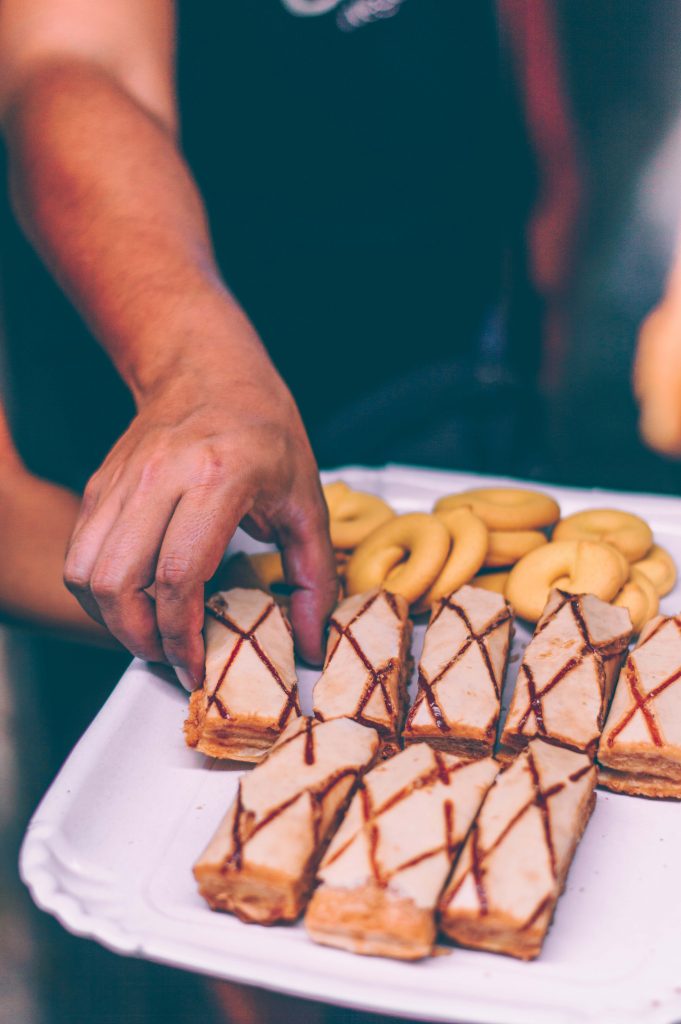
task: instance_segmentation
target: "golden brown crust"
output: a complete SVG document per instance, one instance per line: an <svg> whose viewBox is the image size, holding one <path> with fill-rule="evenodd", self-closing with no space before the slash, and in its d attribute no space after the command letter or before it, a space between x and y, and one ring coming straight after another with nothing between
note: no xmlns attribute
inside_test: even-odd
<svg viewBox="0 0 681 1024"><path fill-rule="evenodd" d="M645 627L638 644L629 655L621 674L599 746L598 759L603 769L601 779L603 785L613 790L663 798L680 796L681 783L681 616L657 617Z"/></svg>
<svg viewBox="0 0 681 1024"><path fill-rule="evenodd" d="M305 718L293 720L261 763L240 779L237 795L218 829L193 869L200 892L213 909L235 913L242 921L269 924L279 920L294 920L303 911L313 884L316 866L340 821L357 782L363 771L373 762L379 747L376 733L344 718L324 723Z"/></svg>
<svg viewBox="0 0 681 1024"><path fill-rule="evenodd" d="M403 735L406 743L427 739L438 749L484 757L492 753L499 714L501 694L510 644L512 612L502 596L466 585L435 604L426 634L419 669L419 687L414 704L407 717Z"/></svg>
<svg viewBox="0 0 681 1024"><path fill-rule="evenodd" d="M501 776L489 791L440 902L441 927L445 934L460 944L530 960L539 954L577 846L595 804L596 771L583 754L566 751L536 738Z"/></svg>
<svg viewBox="0 0 681 1024"><path fill-rule="evenodd" d="M317 942L365 955L381 956L407 960L418 960L431 954L436 935L433 913L418 907L412 900L391 896L387 890L372 883L353 890L322 887L314 893L305 918L305 926L311 937Z"/></svg>
<svg viewBox="0 0 681 1024"><path fill-rule="evenodd" d="M385 591L378 590L348 598L339 605L331 619L324 669L314 688L314 715L324 721L337 717L347 717L377 730L385 753L394 753L400 747L400 735L408 703L407 688L413 662L409 652L413 626L408 617L408 606L403 598Z"/></svg>
<svg viewBox="0 0 681 1024"><path fill-rule="evenodd" d="M631 623L627 612L613 607L591 595L574 595L554 590L523 657L506 721L500 739L500 755L502 759L523 748L532 736L539 736L572 750L583 751L594 757L618 669L631 634Z"/></svg>
<svg viewBox="0 0 681 1024"><path fill-rule="evenodd" d="M258 761L264 756L290 719L300 715L291 628L285 614L270 595L258 589L237 588L212 595L206 606L206 673L203 686L191 695L184 729L186 742L208 756L241 761Z"/></svg>

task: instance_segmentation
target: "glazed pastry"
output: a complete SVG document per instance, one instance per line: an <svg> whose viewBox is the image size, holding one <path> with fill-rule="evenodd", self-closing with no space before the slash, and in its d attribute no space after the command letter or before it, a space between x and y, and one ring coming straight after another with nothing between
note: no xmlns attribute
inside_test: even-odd
<svg viewBox="0 0 681 1024"><path fill-rule="evenodd" d="M539 735L572 749L586 752L594 756L622 656L631 637L631 623L628 612L622 608L615 608L591 595L573 595L553 590L522 661L508 714L502 734L500 756L507 756L524 747L530 738Z"/></svg>
<svg viewBox="0 0 681 1024"><path fill-rule="evenodd" d="M203 686L191 695L188 715L184 729L187 744L210 756L243 761L256 761L261 759L289 721L300 714L292 634L288 620L271 595L259 590L238 588L212 595L206 606L205 642L206 646L206 672Z"/></svg>
<svg viewBox="0 0 681 1024"><path fill-rule="evenodd" d="M411 665L409 650L412 629L406 601L401 597L382 590L376 590L347 598L337 608L329 623L329 636L324 669L314 688L313 696L315 717L324 720L344 716L377 729L386 753L392 752L397 746L407 704L407 686Z"/></svg>
<svg viewBox="0 0 681 1024"><path fill-rule="evenodd" d="M440 925L445 934L463 946L507 954L527 961L538 956L576 848L595 804L596 769L586 756L535 739L497 779L489 791L440 902Z"/></svg>
<svg viewBox="0 0 681 1024"><path fill-rule="evenodd" d="M308 908L304 924L313 940L359 953L413 960L431 954L436 934L434 914L437 901L460 847L483 798L499 768L493 758L471 761L437 751L425 744L416 744L375 768L362 781L345 818L328 849L318 872L319 883Z"/></svg>
<svg viewBox="0 0 681 1024"><path fill-rule="evenodd" d="M499 714L501 693L509 647L511 628L511 612L502 595L467 585L440 601L434 609L425 637L419 669L419 688L414 705L408 715L403 735L406 742L425 740L438 748L463 755L478 757L492 754Z"/></svg>
<svg viewBox="0 0 681 1024"><path fill-rule="evenodd" d="M376 732L343 718L323 724L307 717L292 721L263 761L240 779L237 797L193 870L201 893L212 909L230 911L244 921L265 924L296 919L302 912L309 897L319 860L341 817L361 773L371 764L379 748Z"/></svg>
<svg viewBox="0 0 681 1024"><path fill-rule="evenodd" d="M598 758L601 765L599 780L606 788L619 792L662 798L668 797L681 798L681 614L674 617L659 616L648 623L641 635L640 642L630 654L621 674L599 746Z"/></svg>

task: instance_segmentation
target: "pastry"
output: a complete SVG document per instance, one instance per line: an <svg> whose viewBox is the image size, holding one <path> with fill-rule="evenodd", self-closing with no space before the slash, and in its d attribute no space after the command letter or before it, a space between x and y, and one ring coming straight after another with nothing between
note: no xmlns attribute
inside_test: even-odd
<svg viewBox="0 0 681 1024"><path fill-rule="evenodd" d="M502 568L512 566L531 551L546 544L548 539L545 534L537 530L494 530L489 532L489 545L484 564L485 568Z"/></svg>
<svg viewBox="0 0 681 1024"><path fill-rule="evenodd" d="M385 501L376 495L351 489L345 482L340 480L324 485L323 490L329 513L329 528L333 548L351 552L356 547L380 525L394 517L395 513Z"/></svg>
<svg viewBox="0 0 681 1024"><path fill-rule="evenodd" d="M626 608L630 615L634 634L638 635L645 624L659 612L659 596L655 587L648 577L633 565L631 565L629 578L613 601L614 606Z"/></svg>
<svg viewBox="0 0 681 1024"><path fill-rule="evenodd" d="M591 595L572 595L553 590L522 661L502 735L499 756L509 756L526 745L529 739L537 734L562 745L594 756L615 680L631 634L630 619L627 610L614 607Z"/></svg>
<svg viewBox="0 0 681 1024"><path fill-rule="evenodd" d="M653 546L653 535L647 523L637 515L614 509L588 509L571 515L561 520L556 526L553 533L553 540L585 540L606 542L616 548L631 562L644 558Z"/></svg>
<svg viewBox="0 0 681 1024"><path fill-rule="evenodd" d="M510 572L505 593L515 613L530 622L536 622L544 609L551 589L555 587L574 593L590 593L608 602L614 598L628 578L629 566L625 559L608 544L596 542L571 540L567 541L554 541L532 551L517 562Z"/></svg>
<svg viewBox="0 0 681 1024"><path fill-rule="evenodd" d="M467 756L481 757L492 753L500 707L500 701L511 633L511 612L502 595L466 585L450 596L442 599L434 609L425 637L419 668L419 687L415 702L408 715L403 735L406 743L425 740L441 749Z"/></svg>
<svg viewBox="0 0 681 1024"><path fill-rule="evenodd" d="M676 581L676 567L672 556L663 548L654 544L645 558L633 563L632 570L637 569L649 578L655 587L659 596L664 596L672 590Z"/></svg>
<svg viewBox="0 0 681 1024"><path fill-rule="evenodd" d="M466 505L492 530L536 530L551 526L560 518L560 508L553 498L541 492L524 488L491 487L472 489L443 497L437 501L434 510L438 512Z"/></svg>
<svg viewBox="0 0 681 1024"><path fill-rule="evenodd" d="M434 603L470 581L483 565L488 549L488 531L486 526L470 509L464 507L437 514L449 531L451 539L451 546L449 554L441 571L426 593L419 599L415 607L416 611L428 611Z"/></svg>
<svg viewBox="0 0 681 1024"><path fill-rule="evenodd" d="M409 647L412 629L406 601L401 597L382 590L375 590L367 594L355 595L341 602L329 622L329 635L324 669L313 690L314 715L322 721L342 716L351 718L378 731L387 754L397 746L407 704L407 687L411 666Z"/></svg>
<svg viewBox="0 0 681 1024"><path fill-rule="evenodd" d="M410 513L393 518L372 532L354 551L346 567L346 588L349 595L361 593L380 587L403 596L409 604L416 602L433 584L444 567L451 548L451 536L445 524L435 516L422 513Z"/></svg>
<svg viewBox="0 0 681 1024"><path fill-rule="evenodd" d="M431 954L436 934L434 911L452 864L484 796L499 768L492 758L470 762L419 743L381 764L364 777L345 817L325 855L318 872L319 883L308 908L304 924L314 940L354 952L412 960Z"/></svg>
<svg viewBox="0 0 681 1024"><path fill-rule="evenodd" d="M599 745L598 759L601 765L599 780L606 788L619 792L649 796L681 798L681 615L652 619L643 630L638 645L629 655L619 680Z"/></svg>
<svg viewBox="0 0 681 1024"><path fill-rule="evenodd" d="M490 789L465 844L450 881L440 901L440 925L445 934L463 946L505 954L529 961L539 954L576 848L595 804L596 769L585 755L554 746L536 738L496 780Z"/></svg>
<svg viewBox="0 0 681 1024"><path fill-rule="evenodd" d="M212 909L230 911L244 921L264 924L294 920L302 913L312 888L316 866L341 817L361 773L372 763L378 748L377 733L345 718L323 723L307 718L300 718L291 722L264 760L254 770L242 776L236 798L193 870L200 892Z"/></svg>
<svg viewBox="0 0 681 1024"><path fill-rule="evenodd" d="M505 571L499 572L486 572L478 574L470 581L472 586L487 590L504 595L507 582L510 573Z"/></svg>
<svg viewBox="0 0 681 1024"><path fill-rule="evenodd" d="M270 595L260 590L238 588L212 595L206 606L205 644L206 648L206 671L203 686L191 695L188 715L184 729L187 744L210 756L243 761L256 761L262 758L290 719L300 715L292 633L286 615Z"/></svg>

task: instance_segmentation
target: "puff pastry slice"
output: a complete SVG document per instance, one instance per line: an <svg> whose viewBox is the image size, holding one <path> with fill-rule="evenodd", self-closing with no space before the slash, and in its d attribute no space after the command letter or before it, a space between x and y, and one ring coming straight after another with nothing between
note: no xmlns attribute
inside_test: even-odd
<svg viewBox="0 0 681 1024"><path fill-rule="evenodd" d="M372 762L380 745L376 732L344 718L322 723L306 717L292 721L263 761L240 779L237 797L193 870L201 894L213 909L232 912L245 922L268 924L296 919L303 910L313 884L316 867L329 839L338 824L360 775Z"/></svg>
<svg viewBox="0 0 681 1024"><path fill-rule="evenodd" d="M507 954L525 960L538 956L576 848L595 803L596 768L587 756L535 739L497 779L490 789L439 904L442 931L463 946Z"/></svg>
<svg viewBox="0 0 681 1024"><path fill-rule="evenodd" d="M425 739L438 748L468 756L487 756L493 751L500 708L500 701L511 633L512 617L510 609L502 595L466 585L436 604L426 633L419 668L419 687L415 702L408 715L403 735L407 743Z"/></svg>
<svg viewBox="0 0 681 1024"><path fill-rule="evenodd" d="M206 646L206 674L203 686L191 695L188 715L184 729L187 744L210 756L243 761L256 761L262 758L291 718L301 715L299 702L291 627L285 614L270 595L256 589L236 588L212 595L206 606L205 642Z"/></svg>
<svg viewBox="0 0 681 1024"><path fill-rule="evenodd" d="M375 590L364 594L354 595L341 602L330 620L327 653L323 671L315 686L313 696L315 716L321 720L344 716L376 729L381 737L384 755L396 750L408 700L407 685L412 665L409 650L412 628L408 615L408 605L403 597L383 590Z"/></svg>
<svg viewBox="0 0 681 1024"><path fill-rule="evenodd" d="M575 595L553 590L530 643L526 649L501 737L500 757L504 758L523 748L532 736L542 736L570 749L586 752L594 757L616 677L632 631L630 616L625 609L615 607L591 595Z"/></svg>
<svg viewBox="0 0 681 1024"><path fill-rule="evenodd" d="M364 777L340 828L329 847L318 872L319 883L308 908L305 923L310 936L319 942L359 953L414 960L431 954L436 934L435 907L454 860L480 804L499 767L493 758L470 760L436 750L425 744L416 744L377 766Z"/></svg>
<svg viewBox="0 0 681 1024"><path fill-rule="evenodd" d="M622 671L600 743L598 757L600 764L599 780L603 786L618 792L662 798L668 797L681 798L681 615L666 617L660 616L650 621L643 630L638 645L630 654Z"/></svg>

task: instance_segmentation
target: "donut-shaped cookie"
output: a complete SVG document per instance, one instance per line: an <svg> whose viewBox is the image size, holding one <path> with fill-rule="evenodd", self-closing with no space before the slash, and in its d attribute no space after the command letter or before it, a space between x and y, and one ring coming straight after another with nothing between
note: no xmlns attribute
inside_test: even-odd
<svg viewBox="0 0 681 1024"><path fill-rule="evenodd" d="M634 633L638 634L646 623L659 612L659 596L652 582L641 572L632 566L631 577L624 585L613 602L615 606L627 608L631 617Z"/></svg>
<svg viewBox="0 0 681 1024"><path fill-rule="evenodd" d="M492 530L534 530L550 526L559 520L560 510L558 505L550 496L538 491L522 488L495 487L473 489L441 498L435 505L434 511L439 512L466 505Z"/></svg>
<svg viewBox="0 0 681 1024"><path fill-rule="evenodd" d="M677 575L675 563L668 551L657 545L653 545L645 558L633 563L632 570L636 569L645 575L653 584L659 596L664 596L672 590L675 584Z"/></svg>
<svg viewBox="0 0 681 1024"><path fill-rule="evenodd" d="M505 595L505 590L510 572L491 572L477 575L470 581L472 586L477 587Z"/></svg>
<svg viewBox="0 0 681 1024"><path fill-rule="evenodd" d="M647 523L637 515L615 509L589 509L571 515L561 520L556 526L553 533L553 540L579 540L604 541L614 546L631 562L642 559L649 551L653 544L653 535Z"/></svg>
<svg viewBox="0 0 681 1024"><path fill-rule="evenodd" d="M484 564L486 568L510 567L531 551L547 543L547 538L542 532L534 530L514 530L510 531L498 530L491 530L489 534L489 544Z"/></svg>
<svg viewBox="0 0 681 1024"><path fill-rule="evenodd" d="M336 481L324 486L323 490L329 512L329 525L332 544L334 548L352 551L371 533L380 525L394 517L395 513L385 501L376 495L351 489L344 481Z"/></svg>
<svg viewBox="0 0 681 1024"><path fill-rule="evenodd" d="M425 611L436 601L450 594L472 579L484 563L488 542L488 530L484 523L466 506L446 512L440 512L437 516L445 525L451 537L451 548L446 561L439 575L433 584L417 603L415 611Z"/></svg>
<svg viewBox="0 0 681 1024"><path fill-rule="evenodd" d="M391 519L380 526L356 548L347 564L345 576L347 594L352 595L380 587L403 596L411 605L431 587L442 571L451 547L450 533L444 523L437 517L423 513L409 513Z"/></svg>
<svg viewBox="0 0 681 1024"><path fill-rule="evenodd" d="M624 584L626 577L622 572L622 563L613 549L608 545L587 541L555 541L536 549L520 560L510 572L505 591L505 595L518 615L534 623L540 618L546 604L550 590L561 580L561 589L574 593L589 593L608 601L612 600Z"/></svg>

